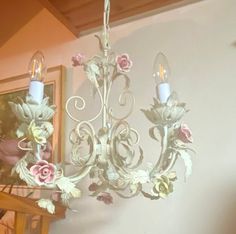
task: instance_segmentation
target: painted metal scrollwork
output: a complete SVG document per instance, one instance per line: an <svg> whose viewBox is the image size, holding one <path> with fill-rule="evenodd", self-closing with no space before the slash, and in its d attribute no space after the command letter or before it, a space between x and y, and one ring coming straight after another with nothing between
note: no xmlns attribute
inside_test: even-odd
<svg viewBox="0 0 236 234"><path fill-rule="evenodd" d="M142 110L149 121L155 125L149 131L150 137L157 141L159 135L161 143L161 151L154 165L150 165L147 169L138 169L142 164L144 157L142 148L138 146L139 140L139 134L126 120L132 112L135 101L130 89L129 91L130 80L127 74L132 66L132 62L127 54L115 56L115 54L110 48L107 32L109 28L107 24L109 20L105 19L103 38L98 37L102 55L95 56L86 62L83 54L78 54L73 58L74 66L82 66L88 79L94 86L94 89L98 92L101 99L101 108L102 126L96 133L91 124L88 125L90 130L86 134L89 150L85 157L81 155L78 149L82 148L81 134L81 125L84 125L84 121L79 122L73 131L80 140L75 143L72 142L72 162L79 162L80 170L92 164L90 176L94 181L89 187L92 192L92 196L96 196L98 200L108 203L113 201L109 191L113 191L122 197L127 198L135 196L141 193L146 197L153 199L163 198L173 191L173 183L176 179L176 174L173 170L175 163L178 158L182 158L186 166L186 177L191 173L191 163L190 154L191 150L186 144L192 142L191 132L188 127L180 122L182 117L187 111L184 103L179 102L175 93L172 93L166 103L160 103L159 99L154 99L154 103L150 110ZM112 86L115 80L123 78L125 82L124 91L120 94L118 102L120 106L126 106L130 104L130 110L122 117L114 116L109 101ZM145 184L149 184L151 188L150 192L145 191ZM109 11L109 5L107 0L107 1L105 12ZM67 107L67 111L70 117L71 115ZM105 18L110 14L105 13ZM75 130L80 128L80 132Z"/></svg>
<svg viewBox="0 0 236 234"><path fill-rule="evenodd" d="M33 186L41 185L50 188L57 188L61 194L62 201L67 205L70 198L80 196L80 190L75 187L88 174L93 181L88 188L94 197L107 204L112 203L113 199L110 193L112 191L124 198L129 198L140 194L152 200L164 198L173 191L173 183L177 177L173 168L177 159L182 158L186 167L186 176L190 175L192 166L190 153L192 152L187 143L192 143L192 134L187 125L182 123L181 119L187 111L185 104L179 102L175 92L170 95L165 104L154 98L154 103L149 110L141 110L147 118L154 126L149 129L149 134L152 139L161 143L160 155L156 155L156 162L148 165L147 169L142 169L144 154L142 149L139 145L140 135L127 121L133 110L135 102L134 96L130 90L130 80L127 74L133 66L128 54L115 55L110 46L109 39L109 23L110 1L105 0L103 34L98 37L101 53L86 61L84 55L78 54L72 58L73 65L83 67L86 76L93 86L94 92L98 93L101 106L95 116L88 120L81 120L70 112L72 107L78 112L86 108L85 100L79 96L71 96L66 103L66 111L69 117L77 123L70 133L70 141L72 145L71 156L71 163L77 168L77 172L70 176L65 176L62 168L47 161L40 157L40 151L54 131L50 120L55 112L55 106L49 106L47 97L43 100L42 104L37 104L28 95L20 104L10 103L11 108L22 123L16 132L22 140L28 142L28 148L19 147L26 152L25 156L17 163L14 169L27 184ZM123 116L116 116L113 112L110 103L111 88L117 79L124 79L124 88L119 97L118 104L122 107L127 107L128 111ZM45 202L45 198L39 204L53 214L53 205L51 201ZM91 122L101 118L102 126L96 131Z"/></svg>
<svg viewBox="0 0 236 234"><path fill-rule="evenodd" d="M64 204L68 204L68 200L73 197L80 197L80 190L76 186L76 182L73 178L64 176L63 169L58 165L54 165L53 163L49 163L46 159L42 158L42 151L46 145L49 138L53 133L53 126L50 121L55 113L55 105L49 106L48 98L45 98L40 105L33 100L31 96L26 96L26 100L19 103L8 102L13 112L21 123L18 128L16 133L20 139L18 147L26 152L24 157L18 161L14 167L12 172L17 172L20 178L30 186L42 186L48 188L55 189L60 194ZM55 207L50 199L40 199L37 204L51 213L55 213ZM80 173L80 177L87 175L86 168ZM21 147L22 142L28 145L28 147Z"/></svg>

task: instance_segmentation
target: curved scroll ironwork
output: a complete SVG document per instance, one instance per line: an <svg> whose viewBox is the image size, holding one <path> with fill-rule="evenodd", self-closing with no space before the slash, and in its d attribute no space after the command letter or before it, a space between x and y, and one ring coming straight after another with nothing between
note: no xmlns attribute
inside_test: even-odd
<svg viewBox="0 0 236 234"><path fill-rule="evenodd" d="M64 176L64 171L60 166L48 162L40 157L40 151L54 130L49 121L53 116L56 107L48 105L48 97L40 105L34 102L27 96L25 103L18 104L10 103L11 108L22 123L17 131L22 142L26 140L29 147L20 149L26 150L26 154L16 165L14 169L26 183L33 186L37 185L59 189L63 203L67 204L70 198L80 196L80 190L75 187L88 174L94 182L88 187L93 196L107 204L113 202L109 191L113 191L118 195L124 198L129 198L140 194L152 200L167 197L173 190L173 183L176 179L176 173L172 170L177 158L183 158L186 168L186 177L191 173L191 166L190 149L187 144L192 142L191 131L181 120L183 116L187 111L184 103L179 102L176 94L172 93L166 103L161 103L156 98L150 110L141 110L150 122L155 126L149 129L149 136L157 142L158 137L155 130L159 131L161 142L161 152L154 164L145 169L140 169L144 158L142 149L139 145L140 135L126 120L132 114L135 103L134 95L129 90L130 80L127 74L132 66L132 62L127 54L122 54L115 57L115 53L111 51L109 40L109 23L110 1L105 0L104 15L104 25L102 37L98 37L102 55L96 55L84 62L84 58L80 53L76 58L75 64L83 67L87 78L92 84L94 89L98 94L101 103L101 107L96 115L88 120L81 120L71 113L70 109L71 103L76 111L85 110L86 106L85 100L79 96L71 96L66 103L66 112L71 119L77 122L70 134L69 138L72 144L71 159L72 164L77 167L77 172L69 176ZM118 105L128 107L128 112L121 117L115 116L109 103L113 82L123 78L125 82L124 88L119 97ZM91 122L102 117L102 125L96 132ZM146 193L146 184L151 188Z"/></svg>
<svg viewBox="0 0 236 234"><path fill-rule="evenodd" d="M77 122L81 122L82 120L79 119L72 115L70 111L69 110L69 106L73 100L74 102L74 108L79 111L81 111L85 109L86 105L86 103L84 99L80 96L71 96L67 101L65 107L66 112L69 117L73 120ZM91 122L96 120L102 114L103 106L104 105L100 90L98 87L98 91L101 102L101 107L97 114L92 118L85 121ZM80 107L78 104L79 100L80 101L82 105Z"/></svg>

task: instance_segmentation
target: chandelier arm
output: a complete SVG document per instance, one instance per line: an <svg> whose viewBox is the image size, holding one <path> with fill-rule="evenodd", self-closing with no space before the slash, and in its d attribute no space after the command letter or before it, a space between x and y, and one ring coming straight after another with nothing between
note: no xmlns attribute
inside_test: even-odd
<svg viewBox="0 0 236 234"><path fill-rule="evenodd" d="M109 103L109 99L112 86L114 79L115 76L116 78L117 68L114 64L108 62L108 66L111 67L112 71L113 69L112 74L110 77L108 81L109 81L108 84L108 88L106 100L106 103ZM110 52L110 54L113 54L113 52Z"/></svg>
<svg viewBox="0 0 236 234"><path fill-rule="evenodd" d="M80 111L84 109L86 105L85 102L85 101L82 97L78 96L71 96L66 102L65 109L68 116L73 120L77 122L80 122L80 120L76 118L70 113L69 109L69 105L71 101L75 101L74 104L75 109L76 109ZM77 105L78 101L77 103L76 99L82 102L82 106L81 107Z"/></svg>
<svg viewBox="0 0 236 234"><path fill-rule="evenodd" d="M85 167L79 172L72 175L67 178L69 178L71 182L76 184L82 179L88 175L90 171L93 166L89 166Z"/></svg>
<svg viewBox="0 0 236 234"><path fill-rule="evenodd" d="M70 144L75 144L77 140L77 136L75 130L75 128L73 128L70 132L69 137L69 141L72 143Z"/></svg>
<svg viewBox="0 0 236 234"><path fill-rule="evenodd" d="M132 198L136 196L141 192L141 188L139 189L134 193L129 194L131 195L124 195L121 193L117 191L115 191L118 196L122 198L127 199Z"/></svg>
<svg viewBox="0 0 236 234"><path fill-rule="evenodd" d="M142 151L140 148L140 156L138 161L135 165L131 166L133 163L135 156L135 151L131 148L133 148L133 146L137 145L139 141L139 135L137 131L131 128L130 128L129 124L125 121L120 121L112 128L111 135L110 139L111 139L110 145L111 147L111 152L109 157L112 164L116 169L117 173L123 178L126 180L130 177L130 170L132 170L138 167L141 163L143 159ZM120 152L119 151L119 147L122 146L125 150L126 151L125 156ZM134 133L135 138L133 141L131 134L132 133ZM119 129L119 128L124 128L120 130Z"/></svg>
<svg viewBox="0 0 236 234"><path fill-rule="evenodd" d="M135 105L135 99L132 92L128 90L126 90L124 91L120 94L119 99L118 101L120 106L126 106L127 101L128 97L131 101L130 100L130 104L131 102L130 107L128 111L124 116L120 117L118 117L112 114L112 108L110 107L108 111L108 114L111 119L118 121L123 121L129 117L132 113Z"/></svg>
<svg viewBox="0 0 236 234"><path fill-rule="evenodd" d="M114 67L113 72L113 73L110 80L109 81L108 93L106 103L107 101L107 112L110 118L116 121L122 121L126 119L132 114L135 104L135 99L133 93L129 90L128 90L130 82L130 80L128 76L122 73L118 73L116 67ZM127 106L127 100L130 100L130 107L128 111L124 116L120 117L114 116L112 113L112 108L110 107L108 108L109 99L111 90L114 80L121 77L123 77L125 80L125 85L124 89L120 95L119 96L118 102L120 106Z"/></svg>
<svg viewBox="0 0 236 234"><path fill-rule="evenodd" d="M82 125L84 125L89 128L92 133L92 136L95 136L95 131L92 125L89 121L80 121L82 122L78 123L75 129L77 134L79 135L77 136L81 138L82 136L80 133L80 129Z"/></svg>
<svg viewBox="0 0 236 234"><path fill-rule="evenodd" d="M69 106L72 101L74 101L74 108L77 110L81 111L85 109L86 105L85 100L80 96L73 96L69 98L66 103L65 108L67 115L73 120L77 122L79 122L84 121L77 118L72 115L69 109ZM101 114L103 110L104 104L103 98L98 84L96 80L96 84L95 86L98 92L101 104L100 110L98 112L94 117L85 121L91 122L95 121ZM80 106L78 106L78 101L81 101L82 103L82 105Z"/></svg>
<svg viewBox="0 0 236 234"><path fill-rule="evenodd" d="M139 191L141 192L143 196L151 200L157 200L161 198L159 195L153 195L149 193L144 191L144 190Z"/></svg>
<svg viewBox="0 0 236 234"><path fill-rule="evenodd" d="M130 84L130 80L128 76L125 74L117 72L117 68L113 65L112 66L113 70L112 74L108 80L109 82L107 93L107 97L106 101L107 105L107 111L109 118L110 118L116 121L122 121L126 119L132 114L135 104L135 99L133 93L128 89ZM114 81L120 77L124 78L125 82L125 86L122 92L119 96L118 102L120 106L125 106L127 105L127 101L128 99L131 100L130 103L130 107L127 114L126 114L122 117L117 117L112 114L112 109L110 106L108 109L109 103L109 99L112 86Z"/></svg>
<svg viewBox="0 0 236 234"><path fill-rule="evenodd" d="M90 119L90 120L87 121L89 122L93 122L95 120L101 115L104 103L100 89L98 84L96 80L96 86L95 86L99 95L100 100L101 104L101 105L100 109L98 113L95 117Z"/></svg>
<svg viewBox="0 0 236 234"><path fill-rule="evenodd" d="M107 88L108 82L108 62L107 51L108 50L104 49L105 63L105 65L103 67L103 77L104 75L103 84L103 96L101 97L102 99L102 103L103 109L102 107L103 111L102 109L103 114L102 119L102 124L103 128L106 128L107 126L107 98L108 92Z"/></svg>
<svg viewBox="0 0 236 234"><path fill-rule="evenodd" d="M115 191L118 191L127 189L129 185L129 182L125 181L126 182L122 181L124 183L122 184L117 185L117 183L114 183L110 182L109 184L109 188Z"/></svg>
<svg viewBox="0 0 236 234"><path fill-rule="evenodd" d="M115 70L114 66L111 65L112 68L113 66L113 73L110 79L109 78L108 87L106 101L107 105L109 103L109 99L112 86L113 82L112 78L115 72Z"/></svg>
<svg viewBox="0 0 236 234"><path fill-rule="evenodd" d="M112 163L112 164L116 169L116 170L120 177L122 177L120 176L124 177L124 175L128 175L129 173L127 169L128 168L126 168L122 165L118 165L123 163L121 162L120 158L116 157L117 155L114 154L113 157L110 158L110 160Z"/></svg>
<svg viewBox="0 0 236 234"><path fill-rule="evenodd" d="M74 132L75 134L75 138L73 142L73 145L71 157L72 162L76 165L80 165L81 168L87 167L94 164L94 162L96 158L96 150L97 142L94 128L93 127L90 122L86 121L83 121L76 125ZM81 143L85 142L86 140L90 150L88 154L85 155L89 157L83 157L77 152L80 148Z"/></svg>
<svg viewBox="0 0 236 234"><path fill-rule="evenodd" d="M167 147L168 143L168 127L166 124L164 127L163 125L162 131L163 129L162 137L161 146L161 150L160 155L157 162L154 166L151 172L150 173L151 177L156 177L154 176L158 173L161 173L162 171L160 170L163 170L162 165L163 167L163 162L164 160Z"/></svg>
<svg viewBox="0 0 236 234"><path fill-rule="evenodd" d="M137 139L133 141L133 144L134 146L139 144L140 140L140 135L136 129L132 128L130 128L130 131L133 132L136 138ZM121 133L122 135L122 130Z"/></svg>
<svg viewBox="0 0 236 234"><path fill-rule="evenodd" d="M178 157L178 153L175 153L171 158L171 159L168 165L160 174L160 176L165 174L171 171L174 166L176 161Z"/></svg>
<svg viewBox="0 0 236 234"><path fill-rule="evenodd" d="M117 140L117 135L120 135L120 133L116 134L117 130L118 132L118 127L123 125L125 130L126 130L126 136L128 136L129 128L128 123L123 121L121 122L120 120L120 122L116 124L113 128L111 132L111 149L110 160L112 164L116 169L117 172L120 176L124 174L128 174L128 171L123 167L123 163L121 158L119 157L119 153L116 151L118 151L117 147L117 143L118 139Z"/></svg>
<svg viewBox="0 0 236 234"><path fill-rule="evenodd" d="M20 150L25 151L32 150L32 148L26 147L22 147L21 144L23 142L28 139L26 138L28 137L25 137L19 141L17 145Z"/></svg>

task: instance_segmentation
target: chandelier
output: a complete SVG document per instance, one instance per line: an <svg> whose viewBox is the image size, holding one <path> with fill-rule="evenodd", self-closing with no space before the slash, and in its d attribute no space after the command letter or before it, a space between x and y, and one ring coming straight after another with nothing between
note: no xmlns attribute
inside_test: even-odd
<svg viewBox="0 0 236 234"><path fill-rule="evenodd" d="M150 109L142 110L144 116L154 125L149 130L150 137L160 144L160 152L154 164L148 163L147 169L142 169L144 153L139 145L140 135L130 124L127 119L132 113L135 101L132 93L129 89L130 81L128 74L133 64L128 54L117 55L112 51L109 39L109 29L110 0L105 0L104 9L103 31L100 37L98 37L101 53L86 61L84 54L78 54L72 57L73 66L82 67L88 79L91 83L100 100L101 106L95 117L87 120L81 120L69 110L73 108L80 111L85 109L85 100L79 96L71 96L66 103L66 111L68 115L76 124L70 135L70 141L72 145L70 160L76 169L76 173L69 176L65 176L63 168L59 165L54 164L43 159L40 153L45 147L49 138L53 133L53 126L51 122L56 109L54 105L49 106L48 97L44 98L44 86L43 81L46 76L46 67L44 57L41 52L36 52L30 61L29 72L31 78L28 96L19 103L10 102L11 109L21 123L17 130L17 135L20 139L18 147L26 152L24 157L18 161L13 169L29 186L40 186L55 189L59 191L62 202L68 206L70 198L81 197L81 191L76 187L84 177L89 176L92 181L89 187L92 196L108 205L113 202L112 192L123 198L130 198L141 194L145 197L154 200L167 197L173 190L173 185L177 177L173 168L178 158L183 159L186 169L185 176L191 175L191 149L188 144L193 142L191 130L180 120L187 111L185 104L178 101L176 93L170 91L170 86L168 82L169 69L167 60L163 53L158 53L154 62L153 73L157 86L157 95ZM113 112L109 104L113 83L119 79L123 79L125 84L123 91L119 97L119 106L129 106L129 111L122 117L117 117ZM52 213L56 210L51 199L40 199L37 204ZM98 119L102 120L100 128L96 131L92 123Z"/></svg>

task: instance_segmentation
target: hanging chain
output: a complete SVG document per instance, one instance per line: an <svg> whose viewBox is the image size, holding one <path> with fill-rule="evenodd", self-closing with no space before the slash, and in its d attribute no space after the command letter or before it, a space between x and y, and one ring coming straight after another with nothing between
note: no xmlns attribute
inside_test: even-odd
<svg viewBox="0 0 236 234"><path fill-rule="evenodd" d="M104 3L104 8L103 23L104 45L104 49L108 50L110 46L109 43L109 24L110 8L110 0L105 0Z"/></svg>
<svg viewBox="0 0 236 234"><path fill-rule="evenodd" d="M110 0L105 0L104 2L103 29L103 46L104 56L106 60L106 64L104 67L104 76L103 95L103 116L102 121L104 129L105 128L107 127L107 94L108 80L108 65L109 61L108 54L108 50L110 49L109 40L109 24L110 6Z"/></svg>

